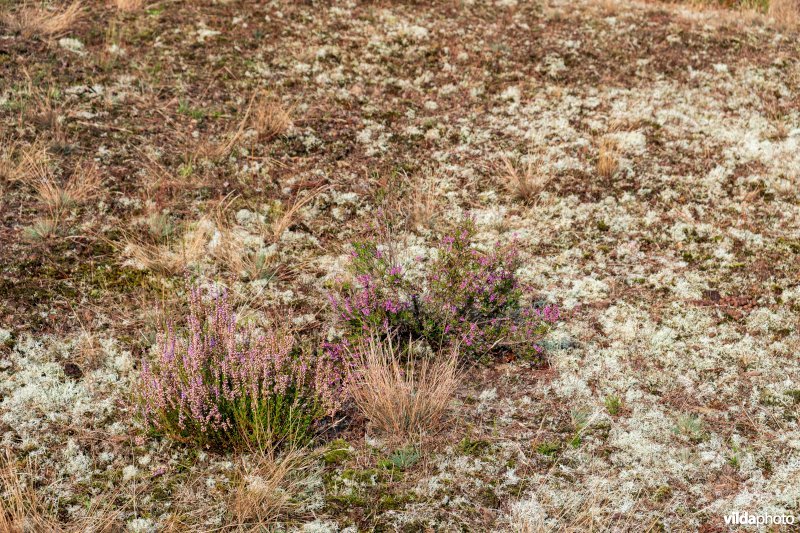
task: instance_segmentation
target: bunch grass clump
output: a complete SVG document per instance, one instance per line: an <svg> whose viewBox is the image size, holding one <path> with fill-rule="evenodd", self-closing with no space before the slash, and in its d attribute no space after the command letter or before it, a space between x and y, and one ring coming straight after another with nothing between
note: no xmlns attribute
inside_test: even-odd
<svg viewBox="0 0 800 533"><path fill-rule="evenodd" d="M375 428L387 434L408 437L434 433L442 420L459 383L460 375L457 351L452 350L437 357L429 357L415 352L416 345L410 342L405 349L400 349L390 336L384 341L370 335L352 349L354 365L349 376L349 389L354 402Z"/></svg>
<svg viewBox="0 0 800 533"><path fill-rule="evenodd" d="M170 324L159 334L160 355L152 362L144 361L141 377L140 411L146 423L159 432L169 435L177 440L215 447L226 447L239 444L262 447L285 441L302 442L312 438L316 423L337 410L342 399L344 376L338 362L298 348L289 332L277 329L258 333L254 327L239 324L224 291L213 293L205 300L200 287L191 288L185 330L179 332Z"/></svg>
<svg viewBox="0 0 800 533"><path fill-rule="evenodd" d="M330 299L340 323L344 325L351 341L378 330L396 332L400 337L425 340L431 349L457 348L464 355L480 358L505 352L527 359L541 358L542 348L539 341L560 318L558 306L536 302L530 289L520 282L516 273L521 264L517 242L497 246L486 252L474 247L475 224L468 217L452 232L442 237L434 259L424 266L422 279L409 277L393 251L392 243L383 244L380 237L389 233L379 233L378 237L354 244L351 265L353 282L345 285L340 293L331 295Z"/></svg>
<svg viewBox="0 0 800 533"><path fill-rule="evenodd" d="M77 0L61 9L52 10L41 6L30 6L26 3L22 3L22 7L15 12L3 15L0 19L10 30L21 34L24 38L39 37L43 38L60 36L68 32L80 19L84 13L82 0Z"/></svg>

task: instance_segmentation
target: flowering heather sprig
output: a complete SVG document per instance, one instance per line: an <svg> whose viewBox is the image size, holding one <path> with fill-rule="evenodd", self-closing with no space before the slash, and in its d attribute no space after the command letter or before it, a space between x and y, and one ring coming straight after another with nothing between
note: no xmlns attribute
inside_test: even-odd
<svg viewBox="0 0 800 533"><path fill-rule="evenodd" d="M329 300L338 319L348 324L351 329L360 335L376 329L386 331L403 326L411 321L414 309L414 297L409 294L410 285L404 279L402 267L393 263L388 254L383 253L373 242L354 243L351 265L355 275L354 283L343 290L341 294L329 294Z"/></svg>
<svg viewBox="0 0 800 533"><path fill-rule="evenodd" d="M340 361L317 357L295 349L293 338L285 331L272 331L257 335L253 329L239 326L225 292L213 295L210 302L203 301L201 289L193 286L189 296L190 312L186 320L186 331L178 334L171 323L159 334L160 355L152 364L145 359L141 373L140 410L147 424L178 439L218 444L268 435L273 438L302 438L317 420L336 411L342 401L343 371Z"/></svg>
<svg viewBox="0 0 800 533"><path fill-rule="evenodd" d="M389 261L375 242L355 243L352 265L356 281L339 295L331 295L330 299L338 318L349 327L351 336L357 337L375 329L397 332L402 337L425 338L433 349L458 344L462 354L481 356L502 350L511 350L523 357L537 358L542 351L538 341L560 317L557 306L537 307L523 303L531 298L531 291L520 283L516 275L520 263L518 246L515 241L487 252L480 251L471 246L476 227L471 219L466 219L457 230L441 239L436 258L428 265L424 283L415 284L406 279L402 267Z"/></svg>

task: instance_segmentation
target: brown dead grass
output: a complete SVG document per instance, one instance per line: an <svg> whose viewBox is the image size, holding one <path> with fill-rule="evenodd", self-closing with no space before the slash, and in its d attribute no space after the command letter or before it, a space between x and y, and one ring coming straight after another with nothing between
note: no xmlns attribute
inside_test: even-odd
<svg viewBox="0 0 800 533"><path fill-rule="evenodd" d="M15 12L5 14L2 18L3 23L10 29L26 38L37 37L56 37L67 33L80 19L84 15L82 0L78 0L61 9L52 10L45 7L32 7L25 4Z"/></svg>
<svg viewBox="0 0 800 533"><path fill-rule="evenodd" d="M36 491L31 481L33 477L30 464L21 467L7 449L5 454L0 457L0 531L4 533L26 533L31 531L45 533L83 533L87 532L108 533L120 530L119 511L114 509L109 499L101 500L100 505L92 505L87 511L86 516L69 523L60 523Z"/></svg>
<svg viewBox="0 0 800 533"><path fill-rule="evenodd" d="M258 140L262 142L268 141L276 137L285 133L292 123L290 113L277 101L264 96L258 96L253 103L251 111L251 127L257 132Z"/></svg>
<svg viewBox="0 0 800 533"><path fill-rule="evenodd" d="M269 255L261 250L255 250L247 243L243 233L239 231L228 219L227 213L228 203L223 202L217 210L215 217L215 223L219 236L218 242L212 253L215 259L230 273L236 278L243 277L252 280L267 278L278 274L279 267L276 263L274 255Z"/></svg>
<svg viewBox="0 0 800 533"><path fill-rule="evenodd" d="M266 236L274 242L279 241L284 232L289 228L294 221L300 209L311 202L322 192L327 190L328 186L323 186L314 190L305 192L305 195L300 193L289 203L288 207L277 213L271 222L266 232Z"/></svg>
<svg viewBox="0 0 800 533"><path fill-rule="evenodd" d="M254 455L241 460L237 468L237 479L228 499L228 508L233 520L230 526L236 531L268 531L277 521L286 519L298 511L296 497L303 489L307 471L313 463L315 456L307 450L291 448L278 455L274 448L269 447L265 450L256 451Z"/></svg>
<svg viewBox="0 0 800 533"><path fill-rule="evenodd" d="M8 171L12 180L30 184L45 207L51 213L58 212L72 205L86 202L98 197L102 190L102 182L100 170L96 163L89 161L82 162L78 164L65 184L61 184L54 174L50 157L44 145L33 145L22 152L19 163Z"/></svg>
<svg viewBox="0 0 800 533"><path fill-rule="evenodd" d="M397 349L390 339L384 342L373 337L361 344L354 352L357 368L351 375L351 391L354 401L373 427L390 436L405 438L436 433L460 380L457 351L438 354L433 358L423 358L412 353L413 348L404 352Z"/></svg>
<svg viewBox="0 0 800 533"><path fill-rule="evenodd" d="M59 105L53 99L50 92L42 90L36 88L29 76L28 81L31 98L30 105L26 107L24 120L35 126L41 132L54 141L60 143L66 143L66 133L61 119L63 112Z"/></svg>
<svg viewBox="0 0 800 533"><path fill-rule="evenodd" d="M115 0L114 5L115 3L116 8L124 12L134 12L139 10L144 7L146 1L142 0Z"/></svg>
<svg viewBox="0 0 800 533"><path fill-rule="evenodd" d="M180 274L206 254L206 247L213 235L207 219L203 218L199 221L186 228L184 232L175 240L164 243L152 243L127 235L122 240L123 256L132 261L136 267L169 275Z"/></svg>
<svg viewBox="0 0 800 533"><path fill-rule="evenodd" d="M413 178L403 174L406 189L409 193L404 195L398 205L407 221L408 227L413 229L422 228L431 228L435 226L438 220L440 207L435 178L427 173L417 175Z"/></svg>
<svg viewBox="0 0 800 533"><path fill-rule="evenodd" d="M538 200L539 196L547 186L550 179L543 171L538 161L534 160L530 160L524 164L515 164L507 158L503 158L503 181L507 190L517 198L528 205L534 205Z"/></svg>
<svg viewBox="0 0 800 533"><path fill-rule="evenodd" d="M619 168L619 163L616 143L610 139L605 137L600 140L598 148L597 172L600 177L606 179L612 178Z"/></svg>
<svg viewBox="0 0 800 533"><path fill-rule="evenodd" d="M219 140L214 140L209 137L202 137L198 140L193 142L193 148L189 158L192 162L197 159L207 159L213 161L219 161L231 155L237 147L243 145L248 138L251 130L255 132L255 137L258 142L266 142L284 133L292 123L290 114L278 101L263 94L259 93L253 95L240 119L223 132Z"/></svg>
<svg viewBox="0 0 800 533"><path fill-rule="evenodd" d="M780 27L790 29L795 29L800 27L800 0L769 0L768 16Z"/></svg>
<svg viewBox="0 0 800 533"><path fill-rule="evenodd" d="M48 152L43 144L35 144L22 151L19 160L14 164L8 164L4 172L8 175L8 179L31 186L42 206L42 215L29 229L29 235L38 238L45 238L56 234L67 209L97 198L102 195L102 183L101 172L96 163L89 161L79 163L73 171L66 183L62 184L53 171L53 165Z"/></svg>

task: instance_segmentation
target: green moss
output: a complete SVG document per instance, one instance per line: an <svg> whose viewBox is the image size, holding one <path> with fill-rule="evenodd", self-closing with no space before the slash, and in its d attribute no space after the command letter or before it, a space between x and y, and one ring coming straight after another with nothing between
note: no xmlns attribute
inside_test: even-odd
<svg viewBox="0 0 800 533"><path fill-rule="evenodd" d="M348 493L329 495L327 499L334 504L338 504L344 507L364 507L367 503L364 497L363 497L356 491L352 491Z"/></svg>
<svg viewBox="0 0 800 533"><path fill-rule="evenodd" d="M540 454L546 456L551 457L555 455L560 449L559 443L555 442L545 441L535 446L535 451Z"/></svg>
<svg viewBox="0 0 800 533"><path fill-rule="evenodd" d="M333 465L342 463L350 457L350 446L344 439L337 439L328 444L328 450L322 455L323 461L326 465Z"/></svg>
<svg viewBox="0 0 800 533"><path fill-rule="evenodd" d="M381 496L378 502L378 508L383 511L390 510L395 510L404 508L408 504L413 503L416 499L415 495L410 493L404 493L400 494L385 494Z"/></svg>
<svg viewBox="0 0 800 533"><path fill-rule="evenodd" d="M474 440L469 436L466 437L460 441L456 448L457 452L463 455L467 455L479 457L491 448L491 444L485 440Z"/></svg>
<svg viewBox="0 0 800 533"><path fill-rule="evenodd" d="M501 502L499 498L494 489L494 486L490 484L482 488L478 493L478 499L486 506L490 508L498 508Z"/></svg>
<svg viewBox="0 0 800 533"><path fill-rule="evenodd" d="M363 470L353 469L346 469L341 473L340 478L344 480L348 480L363 485L376 485L380 480L384 478L385 474L384 472L373 468Z"/></svg>
<svg viewBox="0 0 800 533"><path fill-rule="evenodd" d="M655 490L652 497L653 501L657 502L661 502L665 501L670 497L672 493L672 488L668 485L662 485Z"/></svg>
<svg viewBox="0 0 800 533"><path fill-rule="evenodd" d="M616 416L620 411L622 407L622 401L618 396L610 395L605 398L604 404L608 412L611 416Z"/></svg>

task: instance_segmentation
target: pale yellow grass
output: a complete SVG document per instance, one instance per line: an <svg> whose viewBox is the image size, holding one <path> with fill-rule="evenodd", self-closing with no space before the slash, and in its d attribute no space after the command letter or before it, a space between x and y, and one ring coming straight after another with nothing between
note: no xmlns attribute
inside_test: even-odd
<svg viewBox="0 0 800 533"><path fill-rule="evenodd" d="M115 6L121 11L128 12L132 12L140 10L144 6L145 2L144 0L115 0Z"/></svg>
<svg viewBox="0 0 800 533"><path fill-rule="evenodd" d="M460 380L460 373L458 365L458 354L455 350L438 354L434 357L424 357L414 354L412 348L402 351L395 346L391 339L384 341L372 337L358 345L353 353L357 364L350 377L352 395L356 404L374 428L392 437L404 438L436 433L441 427L441 423Z"/></svg>
<svg viewBox="0 0 800 533"><path fill-rule="evenodd" d="M190 266L197 263L207 252L207 246L213 234L213 226L207 219L203 218L185 230L176 240L162 244L145 242L130 236L123 237L123 255L131 261L136 267L157 272L173 275L183 272Z"/></svg>
<svg viewBox="0 0 800 533"><path fill-rule="evenodd" d="M616 143L612 140L604 137L600 141L598 150L597 171L599 176L606 179L610 179L617 171L619 167L619 163Z"/></svg>
<svg viewBox="0 0 800 533"><path fill-rule="evenodd" d="M291 118L289 112L281 106L279 102L260 93L257 93L251 97L246 108L240 119L223 133L220 140L215 141L208 138L202 138L195 143L191 159L202 158L217 161L230 156L237 147L245 143L249 131L254 131L256 139L260 142L266 142L285 132L291 124Z"/></svg>
<svg viewBox="0 0 800 533"><path fill-rule="evenodd" d="M432 228L439 219L439 198L437 194L437 189L434 177L427 174L420 174L413 178L403 173L405 186L409 192L399 204L399 208L405 217L410 228Z"/></svg>
<svg viewBox="0 0 800 533"><path fill-rule="evenodd" d="M285 209L280 210L272 220L265 232L267 237L274 241L279 241L284 232L289 228L294 221L300 209L312 202L320 193L327 189L327 185L314 190L305 192L302 196L298 194Z"/></svg>
<svg viewBox="0 0 800 533"><path fill-rule="evenodd" d="M64 184L55 176L50 156L44 146L36 144L22 150L18 163L8 166L5 171L10 180L23 183L32 187L43 207L44 214L29 229L29 235L39 238L55 235L67 209L75 205L82 204L99 197L102 193L102 183L101 172L97 164L91 161L85 161L78 164Z"/></svg>
<svg viewBox="0 0 800 533"><path fill-rule="evenodd" d="M252 115L251 126L257 133L259 141L267 141L285 133L291 124L291 117L288 111L276 100L270 99L265 96L259 96L254 101L252 108Z"/></svg>
<svg viewBox="0 0 800 533"><path fill-rule="evenodd" d="M53 9L40 6L36 7L25 5L15 12L3 14L2 20L7 27L26 38L35 37L55 37L67 33L78 21L84 15L82 1L78 0L65 7Z"/></svg>
<svg viewBox="0 0 800 533"><path fill-rule="evenodd" d="M231 525L235 531L267 531L279 521L287 519L298 511L297 497L304 488L309 468L313 465L315 456L307 450L291 448L279 453L271 446L239 461L234 487L229 496L227 506L232 519Z"/></svg>
<svg viewBox="0 0 800 533"><path fill-rule="evenodd" d="M800 0L769 0L768 16L778 25L785 28L792 28L797 29L800 25Z"/></svg>
<svg viewBox="0 0 800 533"><path fill-rule="evenodd" d="M251 280L261 279L276 274L278 267L275 261L275 254L271 255L263 250L255 250L248 243L244 233L230 223L226 212L227 206L223 204L217 210L215 217L215 224L220 236L212 253L213 257L230 273L236 277L244 277Z"/></svg>

